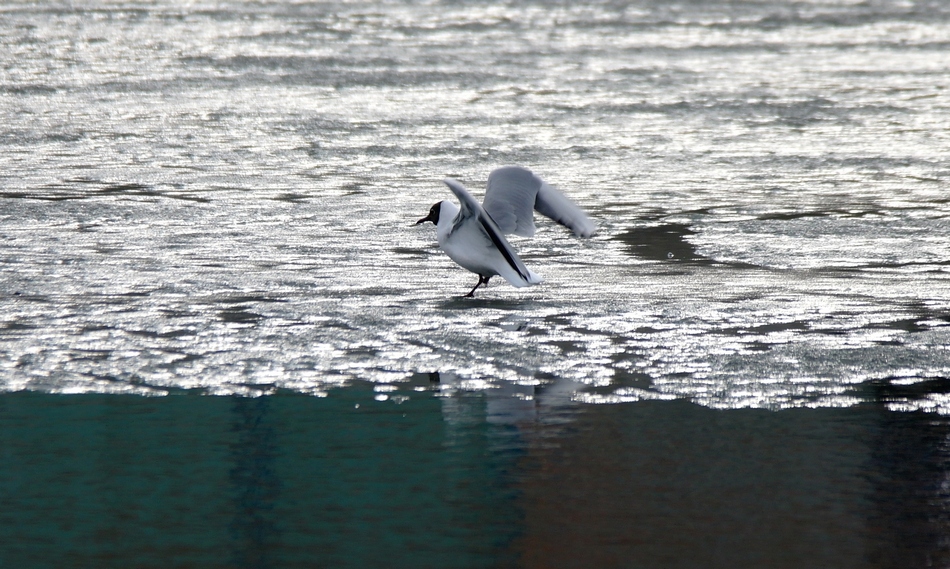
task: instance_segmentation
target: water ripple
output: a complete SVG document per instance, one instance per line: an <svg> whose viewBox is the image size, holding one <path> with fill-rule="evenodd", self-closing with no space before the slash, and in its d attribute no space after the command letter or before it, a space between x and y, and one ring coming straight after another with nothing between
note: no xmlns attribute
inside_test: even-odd
<svg viewBox="0 0 950 569"><path fill-rule="evenodd" d="M897 3L800 5L705 3L683 10L672 4L506 5L420 7L355 3L235 6L226 9L159 4L143 8L19 6L0 11L0 37L9 48L0 59L0 252L0 389L8 391L260 394L286 389L319 395L360 380L376 383L381 403L397 404L421 386L441 392L484 391L496 400L534 406L682 398L715 408L841 406L882 399L896 409L950 410L938 383L950 370L948 248L947 94L939 89L949 12L932 3L926 10ZM432 231L411 224L447 194L438 179L452 175L479 189L492 168L505 163L525 163L562 188L592 214L602 231L592 240L579 240L545 223L534 240L513 240L528 265L546 278L544 286L518 291L499 282L465 300L472 277L438 251Z"/></svg>

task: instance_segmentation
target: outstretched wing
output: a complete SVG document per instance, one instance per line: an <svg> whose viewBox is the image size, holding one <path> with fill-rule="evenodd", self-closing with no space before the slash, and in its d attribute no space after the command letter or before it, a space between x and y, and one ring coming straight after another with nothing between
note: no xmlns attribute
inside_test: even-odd
<svg viewBox="0 0 950 569"><path fill-rule="evenodd" d="M535 231L533 220L534 210L567 227L580 237L588 237L594 234L596 227L583 211L572 201L526 168L511 166L497 169L490 174L484 202L484 208L503 232L526 236L533 236Z"/></svg>
<svg viewBox="0 0 950 569"><path fill-rule="evenodd" d="M517 255L496 224L479 203L471 195L463 185L456 180L448 178L444 182L460 201L460 211L454 224L458 225L464 222L466 218L473 218L477 221L510 266L525 282L533 282L529 271Z"/></svg>
<svg viewBox="0 0 950 569"><path fill-rule="evenodd" d="M444 182L458 199L460 204L460 210L454 222L454 227L470 218L476 219L485 215L483 207L477 201L460 182L451 178L445 178Z"/></svg>
<svg viewBox="0 0 950 569"><path fill-rule="evenodd" d="M596 231L596 226L578 206L555 188L542 180L535 202L535 209L543 215L570 229L577 235L581 237L591 237Z"/></svg>
<svg viewBox="0 0 950 569"><path fill-rule="evenodd" d="M533 236L535 232L533 217L534 206L542 181L529 170L519 167L504 167L492 171L489 176L483 206L504 233L511 233L527 237Z"/></svg>

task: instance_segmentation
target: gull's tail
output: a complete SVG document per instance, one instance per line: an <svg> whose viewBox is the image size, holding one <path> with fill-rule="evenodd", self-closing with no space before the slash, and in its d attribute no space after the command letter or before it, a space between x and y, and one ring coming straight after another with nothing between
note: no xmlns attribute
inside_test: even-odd
<svg viewBox="0 0 950 569"><path fill-rule="evenodd" d="M512 286L519 287L524 287L537 285L543 283L543 278L529 269L526 269L527 273L527 279L523 278L520 274L512 270L503 270L500 275L508 281Z"/></svg>

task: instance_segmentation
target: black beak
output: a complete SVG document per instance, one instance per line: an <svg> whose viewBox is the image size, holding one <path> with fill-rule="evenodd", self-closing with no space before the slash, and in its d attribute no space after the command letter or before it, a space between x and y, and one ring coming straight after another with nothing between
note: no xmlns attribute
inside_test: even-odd
<svg viewBox="0 0 950 569"><path fill-rule="evenodd" d="M430 209L429 214L425 217L417 221L415 224L416 225L431 221L436 225L438 225L439 216L440 210L440 203L435 205Z"/></svg>

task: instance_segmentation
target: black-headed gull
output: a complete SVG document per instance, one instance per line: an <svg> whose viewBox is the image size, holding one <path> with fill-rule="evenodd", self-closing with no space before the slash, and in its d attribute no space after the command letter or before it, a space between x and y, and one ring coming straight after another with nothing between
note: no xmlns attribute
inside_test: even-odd
<svg viewBox="0 0 950 569"><path fill-rule="evenodd" d="M451 259L464 268L479 275L479 281L466 296L472 297L479 286L487 284L492 276L500 275L516 288L540 284L543 280L524 265L503 234L512 233L522 236L533 236L535 231L533 216L534 210L573 230L579 236L588 237L594 234L596 227L578 206L526 168L510 166L494 170L489 176L484 203L480 205L461 183L453 179L444 179L446 184L459 200L460 208L448 201L441 201L432 206L427 217L419 220L416 225L431 221L437 226L438 243Z"/></svg>

